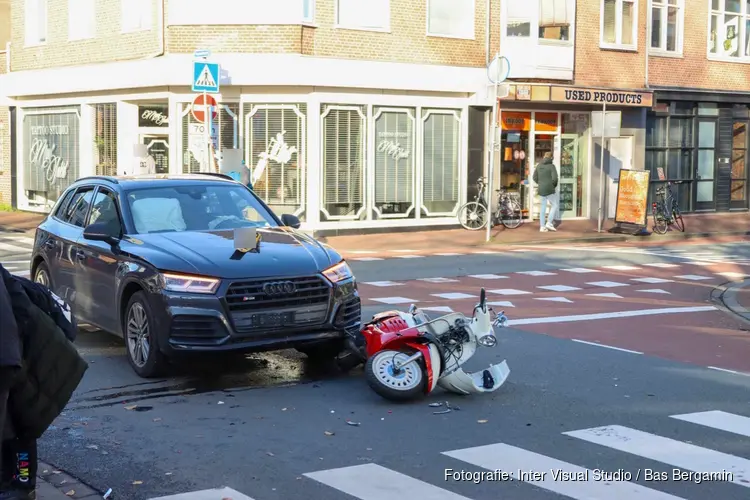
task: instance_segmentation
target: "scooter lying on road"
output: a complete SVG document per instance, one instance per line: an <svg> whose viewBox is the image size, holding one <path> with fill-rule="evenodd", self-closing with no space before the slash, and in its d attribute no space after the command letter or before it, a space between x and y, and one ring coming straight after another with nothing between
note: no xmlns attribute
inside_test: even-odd
<svg viewBox="0 0 750 500"><path fill-rule="evenodd" d="M430 393L438 386L446 390L463 395L496 391L507 379L510 371L506 361L473 373L467 373L460 367L474 355L478 346L493 347L498 343L492 326L505 327L508 319L502 311L499 316L487 305L485 289L481 289L480 300L474 309L472 319L460 313L451 313L432 320L420 309L412 305L407 313L396 310L377 314L363 327L362 334L365 342L364 353L359 348L360 354L365 361L365 373L368 384L377 394L389 400L398 401L412 400Z"/></svg>

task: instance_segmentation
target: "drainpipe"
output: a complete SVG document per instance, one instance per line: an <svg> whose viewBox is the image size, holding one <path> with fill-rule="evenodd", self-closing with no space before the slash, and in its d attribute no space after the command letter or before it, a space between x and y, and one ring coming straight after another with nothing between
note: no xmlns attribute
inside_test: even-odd
<svg viewBox="0 0 750 500"><path fill-rule="evenodd" d="M165 0L157 0L157 28L159 35L159 51L149 55L143 59L149 59L159 57L164 55L165 51L165 41L166 37L165 22Z"/></svg>
<svg viewBox="0 0 750 500"><path fill-rule="evenodd" d="M491 8L492 0L486 0L486 37L485 44L486 62L485 66L488 66L490 61L490 40L491 18Z"/></svg>

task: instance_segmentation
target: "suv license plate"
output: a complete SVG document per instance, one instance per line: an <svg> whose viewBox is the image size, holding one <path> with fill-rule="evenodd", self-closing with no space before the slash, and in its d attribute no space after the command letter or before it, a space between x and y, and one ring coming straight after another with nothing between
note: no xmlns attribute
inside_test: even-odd
<svg viewBox="0 0 750 500"><path fill-rule="evenodd" d="M251 317L251 325L254 327L276 327L288 325L294 322L294 312L286 312L282 313L276 313L254 314Z"/></svg>

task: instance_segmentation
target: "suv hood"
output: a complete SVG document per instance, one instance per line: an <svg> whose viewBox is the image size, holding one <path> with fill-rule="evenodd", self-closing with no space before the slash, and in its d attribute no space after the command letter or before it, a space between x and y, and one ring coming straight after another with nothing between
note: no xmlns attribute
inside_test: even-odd
<svg viewBox="0 0 750 500"><path fill-rule="evenodd" d="M243 254L234 250L233 231L196 231L170 232L136 235L123 239L121 249L147 261L160 270L230 279L262 277L315 275L342 260L340 255L331 248L302 233L284 228L258 228L261 240L258 252L252 251Z"/></svg>

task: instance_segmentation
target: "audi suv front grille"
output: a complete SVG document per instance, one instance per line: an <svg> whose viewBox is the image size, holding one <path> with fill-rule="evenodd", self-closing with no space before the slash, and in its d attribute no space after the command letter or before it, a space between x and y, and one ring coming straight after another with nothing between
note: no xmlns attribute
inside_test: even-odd
<svg viewBox="0 0 750 500"><path fill-rule="evenodd" d="M328 304L332 288L326 284L321 277L312 276L312 277L251 280L234 282L229 286L226 297L227 306L232 313L317 305Z"/></svg>

